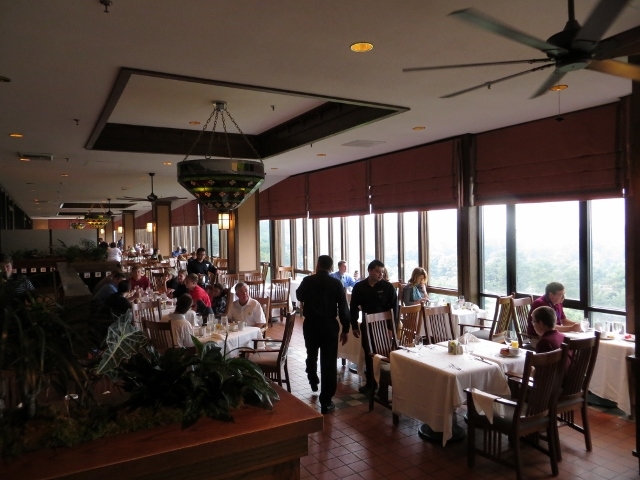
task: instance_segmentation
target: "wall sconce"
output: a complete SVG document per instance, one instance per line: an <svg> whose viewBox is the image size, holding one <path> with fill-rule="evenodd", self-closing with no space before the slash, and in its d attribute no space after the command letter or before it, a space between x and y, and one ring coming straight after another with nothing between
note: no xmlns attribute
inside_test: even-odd
<svg viewBox="0 0 640 480"><path fill-rule="evenodd" d="M100 234L105 234L105 229L103 228L100 229Z"/></svg>
<svg viewBox="0 0 640 480"><path fill-rule="evenodd" d="M146 225L146 231L150 233L154 232L153 231L153 224L152 222L148 222Z"/></svg>
<svg viewBox="0 0 640 480"><path fill-rule="evenodd" d="M229 230L230 228L230 213L226 212L220 212L218 215L218 229L221 230Z"/></svg>
<svg viewBox="0 0 640 480"><path fill-rule="evenodd" d="M118 234L122 234L123 232L123 228L122 226L118 226L117 228L117 232Z"/></svg>

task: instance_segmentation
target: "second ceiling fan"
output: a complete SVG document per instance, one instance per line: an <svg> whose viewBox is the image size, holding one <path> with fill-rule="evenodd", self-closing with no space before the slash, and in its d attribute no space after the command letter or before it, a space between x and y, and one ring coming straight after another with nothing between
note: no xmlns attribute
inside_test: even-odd
<svg viewBox="0 0 640 480"><path fill-rule="evenodd" d="M466 9L452 12L449 15L518 43L535 48L545 54L548 58L434 66L406 68L402 72L410 72L496 65L543 63L540 66L445 95L440 98L450 98L485 87L489 88L494 84L547 68L554 67L554 71L530 98L535 98L545 93L567 73L584 68L629 79L640 82L640 67L611 59L626 56L640 54L640 26L631 29L605 39L601 38L630 0L600 0L582 27L575 19L574 0L568 0L568 10L569 18L563 30L549 37L546 41L529 35L473 9Z"/></svg>
<svg viewBox="0 0 640 480"><path fill-rule="evenodd" d="M188 198L184 197L178 197L174 196L168 197L158 197L154 192L154 185L153 180L156 173L149 173L151 180L151 192L146 198L126 197L118 197L117 200L140 201L148 201L153 203L159 200L162 201L167 201L184 200Z"/></svg>

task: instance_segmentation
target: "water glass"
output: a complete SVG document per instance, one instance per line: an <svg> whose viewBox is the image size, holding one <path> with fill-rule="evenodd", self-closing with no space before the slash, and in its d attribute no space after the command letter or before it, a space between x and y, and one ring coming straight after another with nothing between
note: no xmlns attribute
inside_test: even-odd
<svg viewBox="0 0 640 480"><path fill-rule="evenodd" d="M423 337L418 335L417 335L414 340L415 348L419 354L423 346Z"/></svg>
<svg viewBox="0 0 640 480"><path fill-rule="evenodd" d="M464 306L465 301L465 297L462 295L461 294L458 298L458 304L459 308L463 308Z"/></svg>
<svg viewBox="0 0 640 480"><path fill-rule="evenodd" d="M469 338L467 341L467 351L470 355L473 354L474 350L475 350L476 344L475 340L473 338Z"/></svg>
<svg viewBox="0 0 640 480"><path fill-rule="evenodd" d="M581 324L583 332L587 332L590 327L590 322L588 318L586 317L585 317L582 322Z"/></svg>

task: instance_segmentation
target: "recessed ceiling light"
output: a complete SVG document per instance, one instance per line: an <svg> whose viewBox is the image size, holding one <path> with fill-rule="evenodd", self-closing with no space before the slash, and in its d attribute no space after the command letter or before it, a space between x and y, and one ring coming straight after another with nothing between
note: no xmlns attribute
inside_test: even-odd
<svg viewBox="0 0 640 480"><path fill-rule="evenodd" d="M192 125L199 125L202 123L198 121L190 121L189 124Z"/></svg>
<svg viewBox="0 0 640 480"><path fill-rule="evenodd" d="M278 168L276 167L271 167L271 170L278 170Z"/></svg>
<svg viewBox="0 0 640 480"><path fill-rule="evenodd" d="M124 191L128 190L130 188L128 187L121 187L121 190Z"/></svg>
<svg viewBox="0 0 640 480"><path fill-rule="evenodd" d="M163 165L167 165L168 166L172 165L172 162L163 162Z"/></svg>
<svg viewBox="0 0 640 480"><path fill-rule="evenodd" d="M11 133L8 135L12 138L23 138L24 135L20 133Z"/></svg>
<svg viewBox="0 0 640 480"><path fill-rule="evenodd" d="M417 131L422 130L423 130L427 127L423 126L416 126L411 129Z"/></svg>
<svg viewBox="0 0 640 480"><path fill-rule="evenodd" d="M70 175L68 174L61 174L62 177L67 177Z"/></svg>
<svg viewBox="0 0 640 480"><path fill-rule="evenodd" d="M560 91L564 90L568 88L568 85L564 84L556 84L558 85L554 85L548 89L551 91Z"/></svg>
<svg viewBox="0 0 640 480"><path fill-rule="evenodd" d="M362 53L370 51L373 49L373 44L372 44L368 42L358 42L351 45L350 48L353 52L360 53Z"/></svg>
<svg viewBox="0 0 640 480"><path fill-rule="evenodd" d="M318 153L317 156L320 157L324 157L327 155L323 153Z"/></svg>
<svg viewBox="0 0 640 480"><path fill-rule="evenodd" d="M28 158L24 157L20 157L19 160L24 162L28 162L31 160Z"/></svg>

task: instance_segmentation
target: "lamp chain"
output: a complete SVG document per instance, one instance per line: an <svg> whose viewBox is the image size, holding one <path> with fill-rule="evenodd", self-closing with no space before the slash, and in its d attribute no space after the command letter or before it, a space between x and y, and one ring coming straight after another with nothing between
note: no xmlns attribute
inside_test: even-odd
<svg viewBox="0 0 640 480"><path fill-rule="evenodd" d="M203 134L214 115L215 113L216 115L216 110L214 109L205 124L203 128L199 133L198 136L193 144L192 144L183 161L187 160L187 158L191 155L192 151L199 142ZM214 129L215 127L215 121L214 123Z"/></svg>
<svg viewBox="0 0 640 480"><path fill-rule="evenodd" d="M231 152L230 144L226 127L226 124L224 116L224 111L221 117L223 128L225 139L227 145L228 155L230 159L233 159Z"/></svg>
<svg viewBox="0 0 640 480"><path fill-rule="evenodd" d="M211 159L211 153L213 149L213 140L216 132L216 128L218 120L219 111L216 108L215 113L215 115L213 127L211 133L209 140L209 143L207 151L204 157L207 159ZM209 122L208 120L203 130L206 129L207 125Z"/></svg>
<svg viewBox="0 0 640 480"><path fill-rule="evenodd" d="M255 148L248 139L243 132L229 112L227 109L226 112L229 117L237 129L240 133L242 137L249 146L253 152L258 158L263 165L262 157L259 154Z"/></svg>

